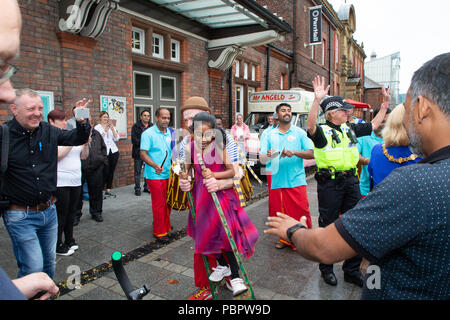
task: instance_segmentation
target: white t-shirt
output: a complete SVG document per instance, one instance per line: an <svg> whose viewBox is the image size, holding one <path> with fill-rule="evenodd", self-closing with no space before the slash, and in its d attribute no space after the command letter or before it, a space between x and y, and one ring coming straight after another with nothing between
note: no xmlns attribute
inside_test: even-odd
<svg viewBox="0 0 450 320"><path fill-rule="evenodd" d="M108 130L104 136L103 135L105 132L104 128L100 125L102 124L98 124L93 128L96 129L103 137L104 141L107 148L107 155L111 154L109 153L114 153L118 151L118 147L114 142L119 140L119 136L116 138L114 138L114 135L111 129Z"/></svg>
<svg viewBox="0 0 450 320"><path fill-rule="evenodd" d="M65 157L58 161L57 168L57 187L75 187L81 185L81 161L80 157L82 149L82 146L74 146L67 154Z"/></svg>
<svg viewBox="0 0 450 320"><path fill-rule="evenodd" d="M240 126L236 126L236 134L238 138L238 142L241 142L239 141L244 140L244 133L242 125L240 128Z"/></svg>

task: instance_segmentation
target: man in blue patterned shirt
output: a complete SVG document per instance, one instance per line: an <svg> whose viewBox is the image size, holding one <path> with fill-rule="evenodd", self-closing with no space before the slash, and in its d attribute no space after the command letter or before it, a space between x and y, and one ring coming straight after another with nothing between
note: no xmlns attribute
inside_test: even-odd
<svg viewBox="0 0 450 320"><path fill-rule="evenodd" d="M269 229L265 233L274 234L294 242L299 253L307 259L324 263L335 263L359 254L370 262L364 283L362 299L450 299L450 110L449 84L450 74L450 52L438 56L426 63L415 72L404 103L405 109L403 124L407 130L413 152L425 157L419 163L396 169L351 210L327 227L307 230L297 221L282 214L277 217L269 217Z"/></svg>

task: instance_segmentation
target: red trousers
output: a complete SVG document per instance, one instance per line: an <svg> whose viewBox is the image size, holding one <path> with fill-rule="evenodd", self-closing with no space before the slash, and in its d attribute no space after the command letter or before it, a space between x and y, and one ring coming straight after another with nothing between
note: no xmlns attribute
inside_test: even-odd
<svg viewBox="0 0 450 320"><path fill-rule="evenodd" d="M271 177L272 175L270 171L266 171L268 187L269 189L268 200L269 212L269 216L276 216L276 212L274 204L274 190L271 189Z"/></svg>
<svg viewBox="0 0 450 320"><path fill-rule="evenodd" d="M199 288L208 287L209 289L209 285L207 273L204 264L203 258L201 254L194 254L194 276L195 286ZM217 266L217 262L215 257L207 256L210 266L211 269Z"/></svg>
<svg viewBox="0 0 450 320"><path fill-rule="evenodd" d="M153 219L153 234L158 237L166 236L171 229L170 218L171 208L167 204L167 197L168 179L158 180L154 180L146 179L146 182L150 191L152 205Z"/></svg>
<svg viewBox="0 0 450 320"><path fill-rule="evenodd" d="M307 224L308 228L312 228L312 222L309 209L309 204L307 194L307 186L300 186L293 188L289 188L273 189L273 209L277 212L281 212L299 221L302 216L305 216L307 220Z"/></svg>

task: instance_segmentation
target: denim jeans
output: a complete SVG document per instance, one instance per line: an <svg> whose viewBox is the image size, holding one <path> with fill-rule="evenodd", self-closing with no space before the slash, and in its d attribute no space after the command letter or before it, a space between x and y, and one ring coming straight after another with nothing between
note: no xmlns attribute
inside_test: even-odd
<svg viewBox="0 0 450 320"><path fill-rule="evenodd" d="M141 182L141 176L142 168L145 164L143 160L139 159L134 159L134 171L135 191L137 190L141 190L140 184ZM144 190L148 190L148 187L145 181L145 179L142 180L144 180L143 184L143 188Z"/></svg>
<svg viewBox="0 0 450 320"><path fill-rule="evenodd" d="M56 249L58 225L56 208L55 203L45 210L40 212L15 210L6 210L3 215L4 224L12 241L13 249L19 269L18 278L35 272L45 272L51 278L53 278L56 264Z"/></svg>

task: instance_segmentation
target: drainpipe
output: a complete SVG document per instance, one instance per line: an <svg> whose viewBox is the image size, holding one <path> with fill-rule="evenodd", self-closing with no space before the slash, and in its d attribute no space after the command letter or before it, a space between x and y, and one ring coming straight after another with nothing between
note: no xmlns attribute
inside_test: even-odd
<svg viewBox="0 0 450 320"><path fill-rule="evenodd" d="M227 79L228 85L228 96L229 108L228 112L229 114L228 118L228 122L230 129L233 122L233 107L232 82L233 73L232 70L232 65L228 70L228 81Z"/></svg>
<svg viewBox="0 0 450 320"><path fill-rule="evenodd" d="M329 82L330 88L332 87L331 70L332 66L331 65L331 56L332 38L334 38L331 34L331 21L329 24L329 46L328 50L329 56ZM333 92L334 94L334 91Z"/></svg>
<svg viewBox="0 0 450 320"><path fill-rule="evenodd" d="M270 62L270 55L271 49L268 45L266 55L267 55L266 60L266 73L265 86L265 90L268 90L269 86L269 80Z"/></svg>
<svg viewBox="0 0 450 320"><path fill-rule="evenodd" d="M289 80L289 88L292 88L293 76L295 73L295 80L297 79L297 75L296 77L297 72L296 53L297 35L296 31L297 27L297 0L293 0L293 50L292 65L292 69L290 73Z"/></svg>

